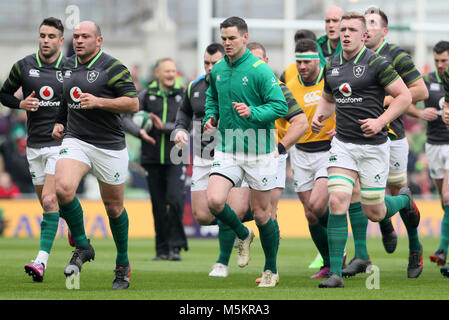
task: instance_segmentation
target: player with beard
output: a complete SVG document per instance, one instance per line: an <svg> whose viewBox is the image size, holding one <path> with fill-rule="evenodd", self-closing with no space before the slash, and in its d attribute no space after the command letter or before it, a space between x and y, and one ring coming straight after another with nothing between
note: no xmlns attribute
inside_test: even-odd
<svg viewBox="0 0 449 320"><path fill-rule="evenodd" d="M47 265L49 256L58 227L60 214L55 192L55 167L61 143L52 139L51 134L58 114L62 96L63 80L61 69L65 61L61 49L64 39L63 35L64 29L62 22L58 18L50 17L43 20L39 28L39 50L35 53L27 56L14 64L8 77L0 91L0 100L3 105L15 109L25 110L27 114L27 150L26 150L30 173L35 190L43 210L43 218L41 223L40 246L38 254L32 263L25 265L25 272L31 276L34 281L42 282ZM13 95L21 86L24 98L22 101Z"/></svg>

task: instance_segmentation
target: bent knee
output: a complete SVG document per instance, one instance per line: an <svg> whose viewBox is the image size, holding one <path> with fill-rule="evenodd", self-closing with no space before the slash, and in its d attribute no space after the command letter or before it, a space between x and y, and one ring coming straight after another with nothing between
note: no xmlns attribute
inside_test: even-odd
<svg viewBox="0 0 449 320"><path fill-rule="evenodd" d="M379 222L385 219L385 210L384 210L379 206L362 206L362 209L368 219L373 222Z"/></svg>
<svg viewBox="0 0 449 320"><path fill-rule="evenodd" d="M192 212L194 216L197 223L204 226L210 225L215 218L214 217L208 209L204 210L205 209L201 210L193 210Z"/></svg>
<svg viewBox="0 0 449 320"><path fill-rule="evenodd" d="M44 212L54 212L59 211L58 207L58 203L56 194L48 194L42 196L42 204Z"/></svg>
<svg viewBox="0 0 449 320"><path fill-rule="evenodd" d="M308 213L306 210L305 215L309 225L316 225L314 224L318 223L318 219L317 218L312 212L308 211Z"/></svg>
<svg viewBox="0 0 449 320"><path fill-rule="evenodd" d="M217 214L224 210L225 204L225 200L222 199L218 197L212 196L208 196L208 207L212 214Z"/></svg>
<svg viewBox="0 0 449 320"><path fill-rule="evenodd" d="M115 204L105 204L105 206L106 212L109 218L114 218L112 219L119 217L123 211L124 208L123 205Z"/></svg>
<svg viewBox="0 0 449 320"><path fill-rule="evenodd" d="M67 203L69 202L75 197L76 193L76 189L71 186L71 185L63 183L56 183L56 196L59 203Z"/></svg>

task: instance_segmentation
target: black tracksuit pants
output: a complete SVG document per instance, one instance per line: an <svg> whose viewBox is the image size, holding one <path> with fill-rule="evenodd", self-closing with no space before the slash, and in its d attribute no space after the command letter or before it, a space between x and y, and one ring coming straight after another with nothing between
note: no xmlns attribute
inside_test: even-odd
<svg viewBox="0 0 449 320"><path fill-rule="evenodd" d="M149 165L142 165L147 172L147 180L151 197L155 231L156 247L156 255L168 254L170 250L175 248L188 250L187 240L182 222L183 218L185 195L185 171L182 164L178 165L166 164L153 164Z"/></svg>

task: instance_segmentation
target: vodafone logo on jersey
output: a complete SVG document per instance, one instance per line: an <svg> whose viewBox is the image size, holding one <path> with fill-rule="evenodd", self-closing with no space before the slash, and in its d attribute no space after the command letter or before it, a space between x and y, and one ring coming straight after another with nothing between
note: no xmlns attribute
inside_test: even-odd
<svg viewBox="0 0 449 320"><path fill-rule="evenodd" d="M352 95L352 89L349 83L343 83L339 88L340 93L341 93L346 97L348 97Z"/></svg>
<svg viewBox="0 0 449 320"><path fill-rule="evenodd" d="M47 101L52 99L54 95L54 90L49 86L42 86L39 92L40 97L44 100L48 100Z"/></svg>
<svg viewBox="0 0 449 320"><path fill-rule="evenodd" d="M78 87L72 87L70 91L70 95L71 99L75 102L80 102L80 98L82 93L81 89Z"/></svg>
<svg viewBox="0 0 449 320"><path fill-rule="evenodd" d="M351 97L352 95L352 89L349 83L344 83L339 86L339 92L345 97L343 98L336 98L335 101L340 104L348 104L361 103L363 102L363 98L359 97Z"/></svg>

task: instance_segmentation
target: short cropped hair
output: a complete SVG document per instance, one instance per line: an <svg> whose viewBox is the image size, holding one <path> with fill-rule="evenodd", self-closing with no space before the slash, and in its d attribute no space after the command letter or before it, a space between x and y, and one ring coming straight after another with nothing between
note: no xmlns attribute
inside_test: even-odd
<svg viewBox="0 0 449 320"><path fill-rule="evenodd" d="M318 52L318 47L315 41L311 39L300 39L297 43L295 48L295 52L301 53L306 52Z"/></svg>
<svg viewBox="0 0 449 320"><path fill-rule="evenodd" d="M433 51L438 54L440 54L446 51L449 53L449 42L447 41L440 41L433 47Z"/></svg>
<svg viewBox="0 0 449 320"><path fill-rule="evenodd" d="M40 25L39 28L43 26L44 25L53 27L57 29L61 32L61 37L64 33L64 27L60 19L58 19L54 17L47 17L49 18L45 18Z"/></svg>
<svg viewBox="0 0 449 320"><path fill-rule="evenodd" d="M248 33L248 27L246 23L243 19L239 17L234 16L224 20L220 25L220 30L224 28L235 27L233 26L237 27L238 30L241 35Z"/></svg>
<svg viewBox="0 0 449 320"><path fill-rule="evenodd" d="M213 55L218 52L222 53L224 56L225 52L223 45L218 43L213 43L207 46L209 47L206 48L206 52L211 55Z"/></svg>
<svg viewBox="0 0 449 320"><path fill-rule="evenodd" d="M388 18L384 11L383 12L380 8L373 6L371 6L366 10L364 14L378 14L381 18L382 19L383 27L388 27Z"/></svg>
<svg viewBox="0 0 449 320"><path fill-rule="evenodd" d="M348 13L344 13L341 19L342 21L345 20L356 19L361 21L365 29L366 29L366 21L365 16L357 12L346 12Z"/></svg>
<svg viewBox="0 0 449 320"><path fill-rule="evenodd" d="M165 57L165 58L158 59L155 64L155 69L158 69L162 63L169 61L173 62L174 63L175 63L173 59L169 57Z"/></svg>
<svg viewBox="0 0 449 320"><path fill-rule="evenodd" d="M315 41L316 39L316 35L313 31L306 29L301 29L296 31L294 38L295 43L301 39L311 39Z"/></svg>
<svg viewBox="0 0 449 320"><path fill-rule="evenodd" d="M264 57L266 57L266 50L264 46L260 43L258 42L252 42L247 44L247 49L251 51L257 49L261 49L263 52Z"/></svg>

